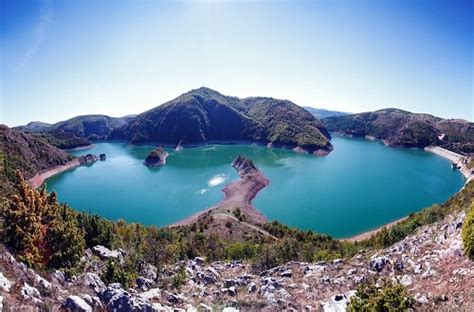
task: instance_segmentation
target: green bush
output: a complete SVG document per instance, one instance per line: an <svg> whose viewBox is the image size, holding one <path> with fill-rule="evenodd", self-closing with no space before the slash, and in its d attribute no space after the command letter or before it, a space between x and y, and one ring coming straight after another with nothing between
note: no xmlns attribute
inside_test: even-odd
<svg viewBox="0 0 474 312"><path fill-rule="evenodd" d="M406 311L412 308L414 304L414 299L408 295L405 287L398 283L392 283L388 280L383 280L382 284L379 288L373 283L360 284L357 288L356 295L351 299L346 311L350 312L365 311L389 312Z"/></svg>
<svg viewBox="0 0 474 312"><path fill-rule="evenodd" d="M462 237L464 245L464 250L467 256L473 260L474 260L474 203L471 208L471 209L467 215L462 228Z"/></svg>
<svg viewBox="0 0 474 312"><path fill-rule="evenodd" d="M107 284L114 283L119 283L125 288L131 287L136 275L134 272L131 272L125 269L126 268L115 260L109 260L103 273L100 278Z"/></svg>
<svg viewBox="0 0 474 312"><path fill-rule="evenodd" d="M174 288L179 289L186 281L186 273L185 268L184 266L180 266L178 271L173 277L171 282Z"/></svg>
<svg viewBox="0 0 474 312"><path fill-rule="evenodd" d="M49 224L47 239L47 244L52 252L48 264L49 268L72 268L79 263L84 251L85 246L84 237L84 232L78 227L75 214L70 208L65 205L61 205L58 211L59 216Z"/></svg>
<svg viewBox="0 0 474 312"><path fill-rule="evenodd" d="M102 218L97 215L91 215L83 212L79 213L77 218L79 225L85 232L85 241L87 247L91 248L97 245L102 245L108 248L113 248L113 223Z"/></svg>
<svg viewBox="0 0 474 312"><path fill-rule="evenodd" d="M256 248L255 244L244 242L234 242L228 244L225 249L225 253L227 254L228 259L234 260L245 259L250 259L254 257L256 253Z"/></svg>

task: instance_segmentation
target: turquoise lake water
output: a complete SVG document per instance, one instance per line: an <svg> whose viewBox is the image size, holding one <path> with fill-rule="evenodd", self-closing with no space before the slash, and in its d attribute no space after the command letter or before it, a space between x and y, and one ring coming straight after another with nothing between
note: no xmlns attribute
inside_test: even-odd
<svg viewBox="0 0 474 312"><path fill-rule="evenodd" d="M154 146L128 146L124 143L100 143L90 150L73 152L77 155L88 153L107 153L107 160L88 167L83 166L50 178L47 182L48 191L55 190L60 200L66 202L75 209L95 213L112 220L121 218L127 221L164 226L178 221L215 204L223 199L222 187L239 176L230 164L234 157L239 154L251 158L270 180L270 185L259 193L252 204L270 220L275 220L303 229L310 229L339 238L355 235L400 218L436 203L442 203L460 189L466 180L459 172L451 170L449 161L421 150L388 148L381 143L364 140L335 137L331 140L336 149L325 158L298 154L287 150L245 145L209 145L193 148L186 148L180 152L169 151L167 165L161 168L147 168L142 162Z"/></svg>

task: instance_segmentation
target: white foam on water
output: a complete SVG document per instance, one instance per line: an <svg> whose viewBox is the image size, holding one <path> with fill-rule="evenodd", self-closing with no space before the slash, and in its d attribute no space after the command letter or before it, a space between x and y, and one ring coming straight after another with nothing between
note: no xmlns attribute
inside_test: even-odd
<svg viewBox="0 0 474 312"><path fill-rule="evenodd" d="M210 187L214 187L224 183L226 179L226 175L224 174L218 174L214 176L208 181L208 186Z"/></svg>

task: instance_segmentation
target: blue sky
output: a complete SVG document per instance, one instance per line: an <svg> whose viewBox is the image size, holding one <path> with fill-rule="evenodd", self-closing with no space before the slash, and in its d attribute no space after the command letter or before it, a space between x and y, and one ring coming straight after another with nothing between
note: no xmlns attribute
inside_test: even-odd
<svg viewBox="0 0 474 312"><path fill-rule="evenodd" d="M396 107L416 112L425 112L447 118L462 118L474 121L473 84L473 1L355 1L185 1L48 1L0 0L0 71L0 122L12 126L35 120L54 122L82 114L100 113L115 116L138 113L163 103L191 89L206 86L227 94L241 97L262 95L288 99L300 105L353 112L369 111L387 107Z"/></svg>

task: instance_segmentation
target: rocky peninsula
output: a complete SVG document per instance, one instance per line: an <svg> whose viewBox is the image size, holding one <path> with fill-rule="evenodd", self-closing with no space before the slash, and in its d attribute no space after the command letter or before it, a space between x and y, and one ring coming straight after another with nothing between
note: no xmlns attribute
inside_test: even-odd
<svg viewBox="0 0 474 312"><path fill-rule="evenodd" d="M171 225L172 227L190 225L197 222L207 222L212 221L214 227L209 231L224 235L245 236L244 232L252 232L256 231L265 235L270 235L266 231L262 230L259 226L267 221L264 215L254 208L251 203L259 191L266 187L270 182L264 175L255 165L252 160L239 155L232 161L231 165L235 168L241 179L232 182L223 188L225 199L215 206L187 218L175 224ZM232 229L232 232L227 230Z"/></svg>

